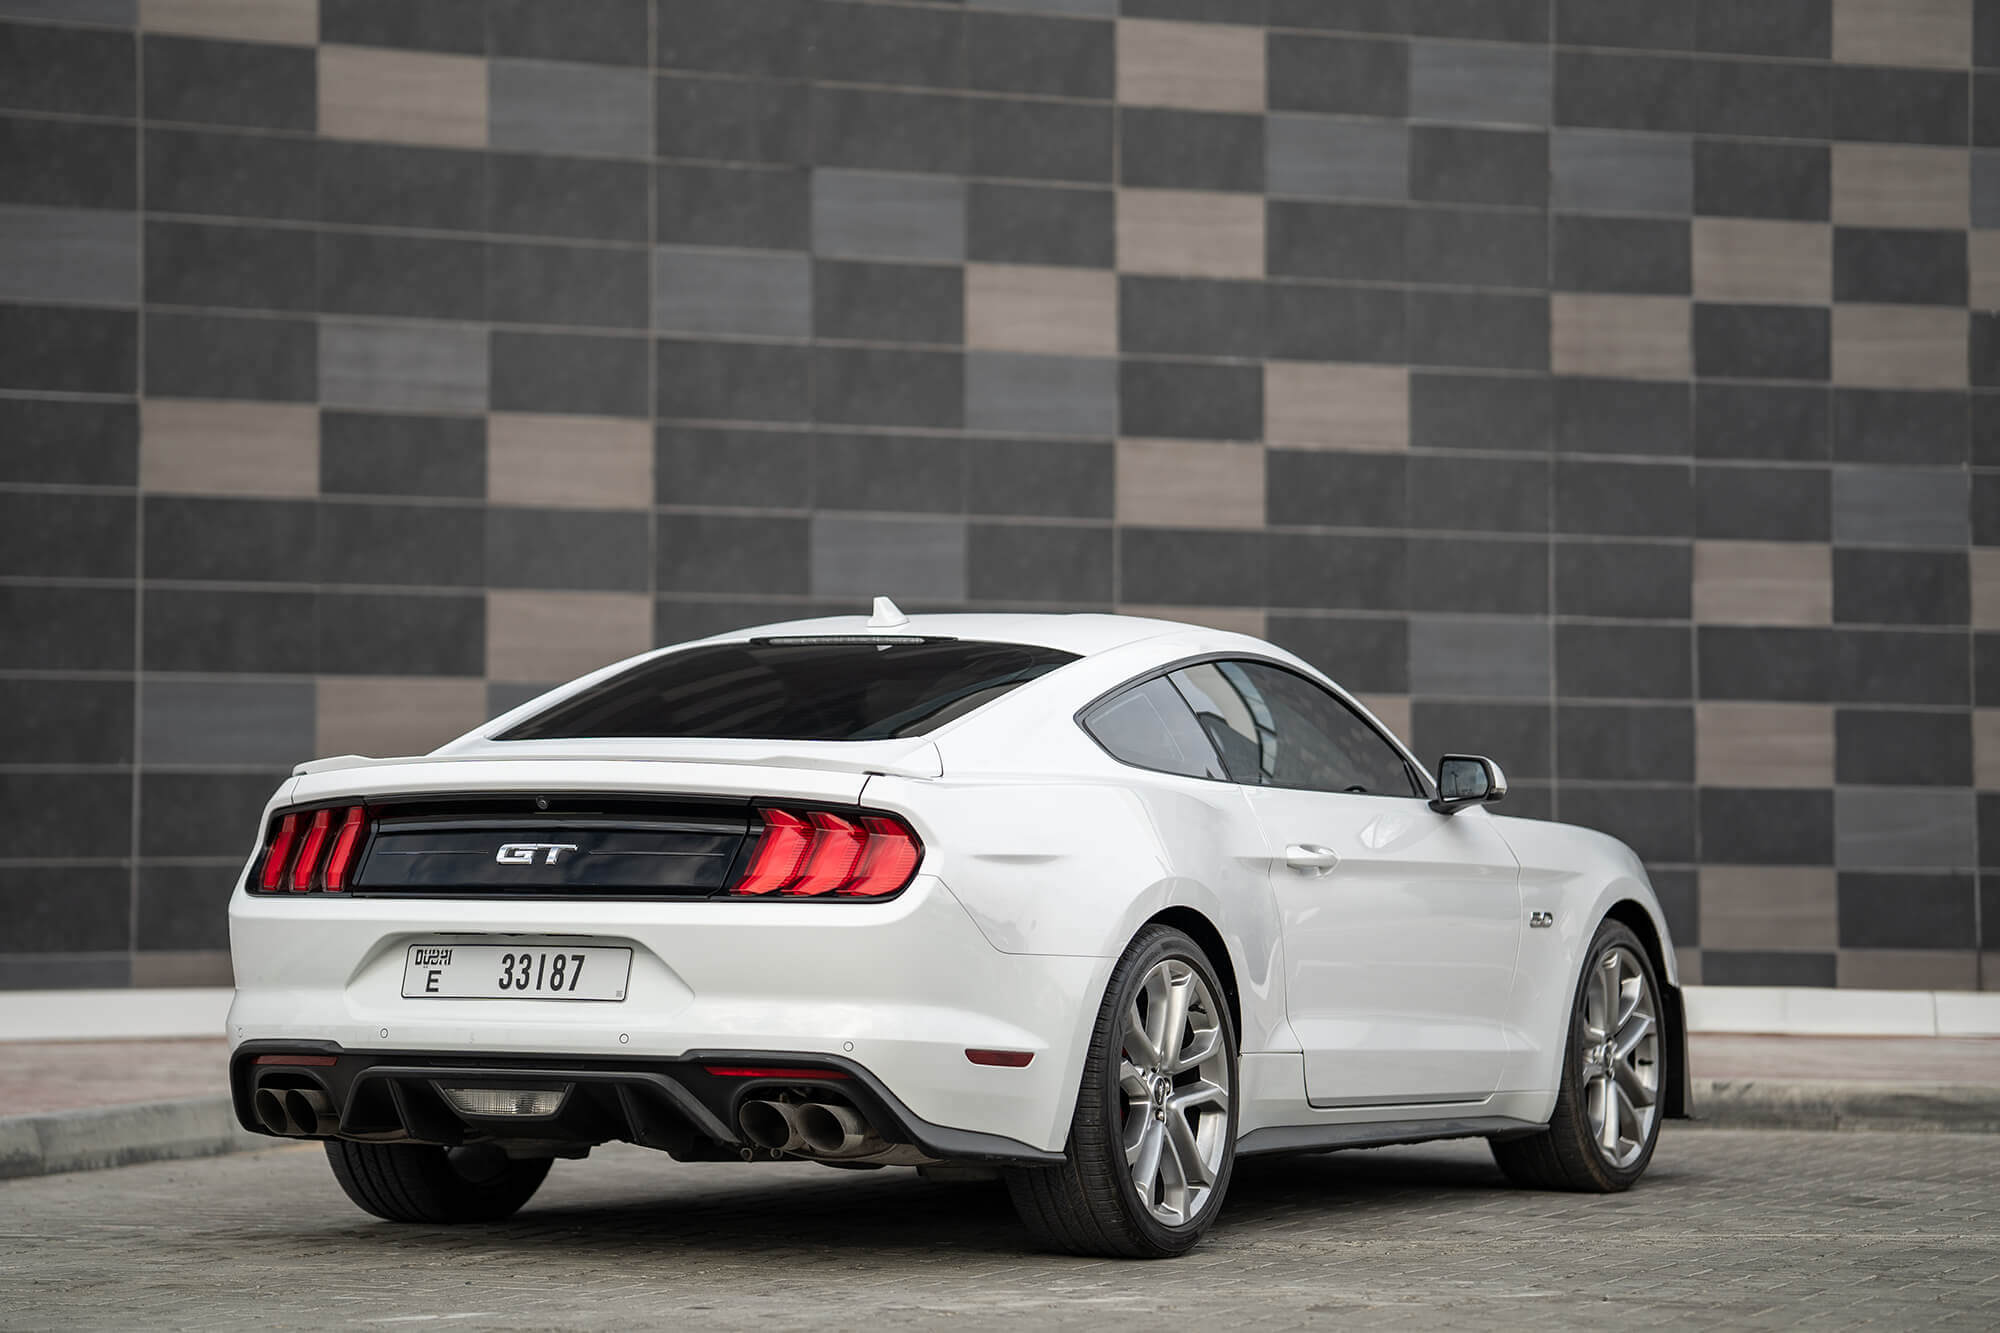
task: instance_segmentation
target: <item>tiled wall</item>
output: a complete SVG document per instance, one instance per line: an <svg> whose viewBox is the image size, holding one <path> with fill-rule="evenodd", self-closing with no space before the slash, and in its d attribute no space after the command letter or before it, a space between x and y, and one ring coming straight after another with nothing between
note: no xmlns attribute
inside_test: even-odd
<svg viewBox="0 0 2000 1333"><path fill-rule="evenodd" d="M660 641L892 593L909 606L1156 610L1267 634L1334 671L1431 752L1487 750L1516 778L1512 808L1610 828L1649 858L1692 975L1712 983L1972 987L2000 976L2000 862L2000 232L2000 4L1913 0L0 0L0 986L164 983L226 976L221 905L265 793L302 756L426 747L546 683Z"/></svg>

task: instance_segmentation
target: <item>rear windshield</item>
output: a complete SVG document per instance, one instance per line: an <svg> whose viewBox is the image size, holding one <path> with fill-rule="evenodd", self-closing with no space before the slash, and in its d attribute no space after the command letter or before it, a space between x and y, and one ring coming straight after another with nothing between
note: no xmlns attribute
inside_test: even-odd
<svg viewBox="0 0 2000 1333"><path fill-rule="evenodd" d="M629 737L812 740L873 740L921 735L998 697L1016 687L1077 658L1075 654L1044 647L958 640L826 641L772 639L695 648L654 660L599 684L496 737L502 741Z"/></svg>

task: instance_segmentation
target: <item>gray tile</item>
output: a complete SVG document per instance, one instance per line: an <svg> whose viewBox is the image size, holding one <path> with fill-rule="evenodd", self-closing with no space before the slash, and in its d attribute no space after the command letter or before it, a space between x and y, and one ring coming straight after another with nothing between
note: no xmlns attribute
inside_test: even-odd
<svg viewBox="0 0 2000 1333"><path fill-rule="evenodd" d="M1691 211L1693 192L1693 164L1691 142L1686 136L1557 129L1551 136L1552 206L1566 210L1684 214Z"/></svg>
<svg viewBox="0 0 2000 1333"><path fill-rule="evenodd" d="M613 70L602 66L514 60L492 60L488 66L488 136L493 148L562 153L613 154L643 156L651 153L654 115L652 77L644 71Z"/></svg>
<svg viewBox="0 0 2000 1333"><path fill-rule="evenodd" d="M1548 123L1550 104L1550 63L1546 46L1416 41L1410 45L1410 114L1414 119L1499 124L1541 125Z"/></svg>
<svg viewBox="0 0 2000 1333"><path fill-rule="evenodd" d="M966 523L962 520L905 520L861 518L821 514L812 518L810 541L811 590L815 596L847 599L886 595L905 603L927 601L961 602L966 594Z"/></svg>
<svg viewBox="0 0 2000 1333"><path fill-rule="evenodd" d="M659 247L654 268L654 327L662 331L713 334L737 334L804 337L811 332L811 282L808 258L800 254L712 251Z"/></svg>
<svg viewBox="0 0 2000 1333"><path fill-rule="evenodd" d="M1975 865L1975 804L1972 790L1842 787L1836 790L1836 864L1843 869L1969 868Z"/></svg>
<svg viewBox="0 0 2000 1333"><path fill-rule="evenodd" d="M1547 698L1551 684L1551 640L1547 624L1532 620L1479 620L1412 617L1409 629L1409 672L1411 693L1418 695L1481 697Z"/></svg>
<svg viewBox="0 0 2000 1333"><path fill-rule="evenodd" d="M1971 210L1973 227L1987 229L2000 228L2000 151L1974 151L1971 155Z"/></svg>
<svg viewBox="0 0 2000 1333"><path fill-rule="evenodd" d="M1115 360L972 352L965 357L965 426L969 430L1101 438L1118 433L1118 364Z"/></svg>
<svg viewBox="0 0 2000 1333"><path fill-rule="evenodd" d="M1118 13L1118 0L967 0L968 7L974 9L1029 11L1080 16L1112 17Z"/></svg>
<svg viewBox="0 0 2000 1333"><path fill-rule="evenodd" d="M1408 193L1408 133L1401 124L1353 121L1310 115L1271 115L1266 122L1266 190L1272 195L1362 199L1404 199Z"/></svg>
<svg viewBox="0 0 2000 1333"><path fill-rule="evenodd" d="M326 405L426 411L481 412L487 408L488 373L487 338L483 328L429 324L383 324L328 320L322 321L318 343L320 394Z"/></svg>
<svg viewBox="0 0 2000 1333"><path fill-rule="evenodd" d="M149 766L195 765L288 766L313 757L315 730L315 688L309 683L258 681L210 682L150 678L141 690L141 762Z"/></svg>
<svg viewBox="0 0 2000 1333"><path fill-rule="evenodd" d="M934 177L820 169L812 174L812 242L817 254L919 259L955 260L963 257L965 238L965 187L962 181Z"/></svg>
<svg viewBox="0 0 2000 1333"><path fill-rule="evenodd" d="M131 26L135 23L136 0L0 0L0 14L10 18L35 19L52 19L64 22L86 22L120 26Z"/></svg>
<svg viewBox="0 0 2000 1333"><path fill-rule="evenodd" d="M122 211L8 206L0 207L0 301L129 306L138 304L139 280L137 224L134 214Z"/></svg>
<svg viewBox="0 0 2000 1333"><path fill-rule="evenodd" d="M1833 541L1840 544L1887 544L1928 546L1964 546L1970 541L1968 475L1961 471L1939 471L1896 468L1840 468L1832 474Z"/></svg>

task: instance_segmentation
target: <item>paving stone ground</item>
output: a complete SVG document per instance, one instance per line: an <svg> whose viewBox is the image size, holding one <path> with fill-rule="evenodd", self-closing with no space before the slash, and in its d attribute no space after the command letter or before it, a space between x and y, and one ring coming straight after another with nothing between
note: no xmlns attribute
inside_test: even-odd
<svg viewBox="0 0 2000 1333"><path fill-rule="evenodd" d="M1474 1328L1993 1328L2000 1325L2000 1136L1669 1129L1645 1182L1622 1197L1539 1194L1506 1189L1481 1144L1445 1144L1244 1163L1217 1231L1190 1257L1156 1264L1083 1260L1032 1254L997 1186L923 1183L909 1171L839 1172L808 1165L684 1166L635 1147L602 1148L587 1162L561 1162L530 1207L507 1225L466 1229L393 1226L358 1214L338 1191L316 1146L0 1183L0 1329L341 1327L851 1329L1189 1327L1268 1330L1343 1325Z"/></svg>

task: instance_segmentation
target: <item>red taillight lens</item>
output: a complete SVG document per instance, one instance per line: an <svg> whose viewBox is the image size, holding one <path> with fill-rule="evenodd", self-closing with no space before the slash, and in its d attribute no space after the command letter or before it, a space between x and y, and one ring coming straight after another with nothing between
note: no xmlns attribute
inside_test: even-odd
<svg viewBox="0 0 2000 1333"><path fill-rule="evenodd" d="M732 897L769 895L849 898L890 896L908 886L922 853L914 835L896 819L879 816L854 817L813 810L802 815L778 809L760 809L764 830L745 875L731 891Z"/></svg>
<svg viewBox="0 0 2000 1333"><path fill-rule="evenodd" d="M295 892L304 892L311 889L320 854L325 844L331 821L332 810L322 809L314 813L291 877L291 889Z"/></svg>
<svg viewBox="0 0 2000 1333"><path fill-rule="evenodd" d="M365 809L360 806L349 807L329 855L325 877L325 888L332 893L345 889L347 875L359 839L365 827Z"/></svg>
<svg viewBox="0 0 2000 1333"><path fill-rule="evenodd" d="M265 891L276 891L281 885L287 860L297 837L299 815L288 814L282 817L277 831L270 843L259 874L259 887Z"/></svg>

